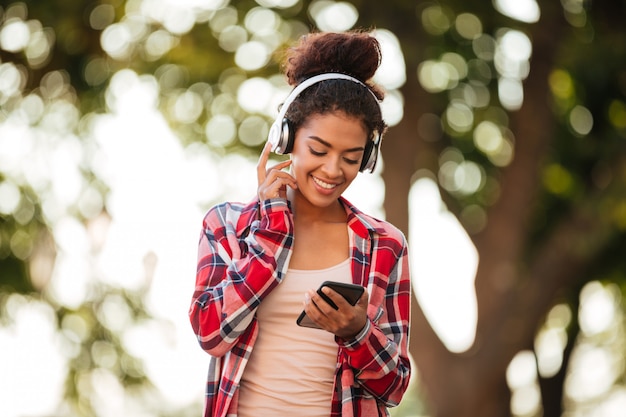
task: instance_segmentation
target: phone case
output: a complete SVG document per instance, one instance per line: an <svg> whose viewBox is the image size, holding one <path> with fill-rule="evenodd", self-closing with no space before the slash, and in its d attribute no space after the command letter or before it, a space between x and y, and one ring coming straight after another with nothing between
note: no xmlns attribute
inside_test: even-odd
<svg viewBox="0 0 626 417"><path fill-rule="evenodd" d="M364 291L364 287L354 284L345 283L330 281L325 281L320 286L316 292L334 309L338 309L334 302L325 294L322 292L322 288L326 286L334 290L343 296L351 305L355 305L363 293ZM319 328L306 314L303 310L297 320L297 324L302 327Z"/></svg>

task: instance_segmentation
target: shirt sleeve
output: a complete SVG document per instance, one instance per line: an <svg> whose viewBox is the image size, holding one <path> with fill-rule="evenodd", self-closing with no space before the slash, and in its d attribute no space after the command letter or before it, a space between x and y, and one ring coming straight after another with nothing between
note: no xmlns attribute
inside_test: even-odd
<svg viewBox="0 0 626 417"><path fill-rule="evenodd" d="M388 407L397 406L408 386L411 370L408 349L411 290L407 243L403 237L397 243L401 246L401 251L390 251L379 249L387 254L378 254L380 264L374 266L376 275L385 275L380 265L392 265L386 280L378 279L374 281L368 311L369 321L364 328L354 339L342 341L350 366L354 371L356 382L364 389ZM372 304L372 298L379 299L382 297L383 301L379 305L376 300ZM384 282L386 287L380 285Z"/></svg>
<svg viewBox="0 0 626 417"><path fill-rule="evenodd" d="M202 348L213 356L222 356L230 350L253 320L255 311L261 301L282 280L293 247L293 221L286 201L281 199L265 200L260 206L258 219L254 219L250 222L249 231L246 235L237 236L237 225L242 209L228 204L218 206L210 210L205 217L199 243L196 281L189 314L192 327Z"/></svg>

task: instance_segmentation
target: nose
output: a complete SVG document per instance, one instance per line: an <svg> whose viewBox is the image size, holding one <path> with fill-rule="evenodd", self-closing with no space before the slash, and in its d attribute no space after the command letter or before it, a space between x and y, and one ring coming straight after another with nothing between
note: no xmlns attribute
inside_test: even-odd
<svg viewBox="0 0 626 417"><path fill-rule="evenodd" d="M328 155L322 166L322 172L330 178L332 178L340 176L342 171L341 168L341 158L338 156Z"/></svg>

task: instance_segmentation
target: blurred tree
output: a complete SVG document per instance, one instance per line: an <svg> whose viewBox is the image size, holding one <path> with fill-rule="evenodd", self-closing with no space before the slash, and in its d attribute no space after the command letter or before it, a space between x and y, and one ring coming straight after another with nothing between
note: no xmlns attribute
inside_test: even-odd
<svg viewBox="0 0 626 417"><path fill-rule="evenodd" d="M446 203L468 230L481 258L476 278L478 323L474 347L462 354L452 354L441 344L416 303L414 311L412 351L433 409L438 416L508 416L511 401L506 379L507 365L520 350L534 350L534 339L546 315L557 302L568 302L576 315L578 291L587 281L614 278L624 283L624 274L608 274L606 269L617 271L624 267L622 258L605 256L624 244L624 144L623 115L611 117L611 106L622 108L626 89L623 78L626 73L624 49L608 46L623 44L623 31L618 23L625 16L623 3L595 5L588 10L582 2L563 2L564 8L553 2L540 2L541 16L537 23L521 24L500 16L484 3L471 6L463 3L441 2L441 6L427 3L417 9L422 19L435 10L444 23L434 28L436 36L422 34L421 27L401 19L413 18L408 11L382 20L389 7L368 8L378 25L391 29L400 39L407 62L407 82L402 91L405 97L405 119L387 135L384 157L394 162L385 168L387 218L406 228L406 206L403 202L410 186L409 175L424 166L441 177L441 151L451 146L461 150L466 159L480 163L486 174L486 186L472 194L440 187ZM445 114L459 93L451 88L446 102L439 102L423 93L412 74L418 73L424 60L439 59L447 51L456 51L470 64L478 56L491 74L487 83L493 98L487 109L474 108L474 128L462 131L442 116L443 137L436 140L421 136L413 121L426 113ZM523 85L523 104L518 108L497 101L502 99L507 68L496 56L508 29L525 32L532 42L532 56ZM478 128L486 121L496 122L501 130L510 134L514 145L512 161L504 166L479 146ZM544 415L561 415L564 405L563 389L568 357L577 336L573 322L560 373L541 382ZM495 60L482 58L475 38L470 42L462 37L468 12L480 17L484 32L493 36ZM481 79L470 72L467 77L470 86L480 85ZM582 131L579 127L585 117L594 122ZM506 113L494 113L494 107L504 108ZM569 84L563 92L562 78Z"/></svg>
<svg viewBox="0 0 626 417"><path fill-rule="evenodd" d="M533 351L555 308L561 306L570 312L560 368L550 375L539 373L541 407L527 415L557 416L577 406L563 391L573 351L583 338L577 317L582 290L593 280L625 286L623 250L626 238L626 46L622 25L626 12L623 2L590 3L582 0L538 1L539 15L512 19L506 2L423 1L346 2L271 0L215 0L178 6L169 1L41 1L3 2L0 14L0 124L8 122L18 109L34 128L49 129L30 104L38 97L48 111L61 101L78 109L83 117L64 129L84 137L90 113L106 111L105 94L109 79L120 69L129 68L140 74L152 74L159 87L161 109L184 144L201 143L217 152L257 153L263 138L247 139L244 128L252 123L256 136L265 130L271 113L244 109L237 101L237 89L247 80L261 76L279 88L284 86L271 55L282 46L314 27L324 27L324 9L335 17L355 14L354 26L387 29L398 38L406 67L406 82L400 87L405 115L387 134L384 147L386 192L386 218L408 233L408 194L413 181L428 172L438 181L443 200L471 236L480 258L475 284L478 307L478 320L475 344L465 353L450 352L432 328L417 301L413 307L411 353L417 365L420 391L430 415L441 417L499 417L511 414L511 390L507 382L507 368L520 351ZM34 274L42 259L54 259L55 245L47 237L50 220L41 211L50 184L29 184L5 158L0 140L0 292L39 294L49 278ZM124 350L112 333L99 330L97 307L115 289L99 289L93 301L70 314L92 315L94 336L85 337L86 353L97 339ZM238 140L224 140L207 127L218 117L225 116L239 128ZM126 360L119 377L130 383L147 383L135 359ZM77 398L75 373L70 374L67 391L86 415L97 414ZM77 205L65 208L87 225L102 212L84 213ZM459 182L467 167L478 167L477 187ZM106 199L106 188L84 163L84 174ZM134 296L116 295L136 311L143 308ZM91 366L78 355L74 370ZM59 306L59 325L68 312Z"/></svg>

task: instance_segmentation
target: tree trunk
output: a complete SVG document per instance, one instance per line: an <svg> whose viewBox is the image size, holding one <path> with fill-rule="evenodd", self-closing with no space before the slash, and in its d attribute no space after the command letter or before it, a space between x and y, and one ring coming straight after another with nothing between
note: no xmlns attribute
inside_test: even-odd
<svg viewBox="0 0 626 417"><path fill-rule="evenodd" d="M522 275L518 274L527 234L527 226L533 211L541 164L550 144L553 121L548 103L548 77L556 51L554 13L545 13L541 22L535 26L533 67L526 83L525 106L513 116L516 139L516 159L503 174L501 198L490 211L488 227L476 239L475 243L481 256L476 283L479 311L479 322L476 342L470 351L459 355L450 353L437 337L416 301L413 302L410 350L433 415L439 417L501 417L510 415L510 394L505 378L507 367L514 355L523 347L532 346L532 340L539 318L527 324L517 317L509 302ZM383 177L386 187L385 209L389 220L406 232L408 228L408 209L406 201L410 187L410 178L417 169L426 168L436 174L439 150L435 144L425 142L418 137L416 122L425 110L426 97L416 79L417 62L412 62L415 66L407 65L407 82L403 89L406 98L404 118L400 124L391 129L383 147L386 162ZM544 38L549 32L551 38L549 42Z"/></svg>
<svg viewBox="0 0 626 417"><path fill-rule="evenodd" d="M551 109L548 80L559 53L561 36L567 28L560 3L542 1L540 22L529 26L533 50L529 77L524 82L524 104L520 110L510 113L510 126L515 136L515 157L510 166L502 170L500 180L501 192L499 200L489 209L486 229L473 237L480 261L476 278L478 321L476 341L469 351L459 354L449 352L433 330L416 300L413 298L410 344L410 353L416 365L415 376L420 378L419 390L425 395L430 415L438 417L509 417L511 394L505 379L507 368L513 357L522 349L532 349L536 332L544 317L564 288L585 279L584 269L612 237L606 221L593 213L593 204L582 204L571 213L564 213L559 224L551 225L539 247L531 247L529 228L538 209L542 167L549 155L555 133L556 120ZM404 116L400 124L391 128L382 146L385 165L383 175L386 189L385 208L388 219L407 234L409 219L407 200L412 178L419 169L426 169L435 174L438 170L438 157L444 141L434 142L425 141L418 136L417 121L426 112L433 111L433 97L424 92L415 77L420 59L420 30L409 30L399 23L386 26L400 37L407 65L407 84L401 89L405 99ZM367 10L368 15L383 16L385 11L376 6L377 10ZM397 22L406 22L407 16L399 16ZM378 21L393 22L380 17Z"/></svg>

